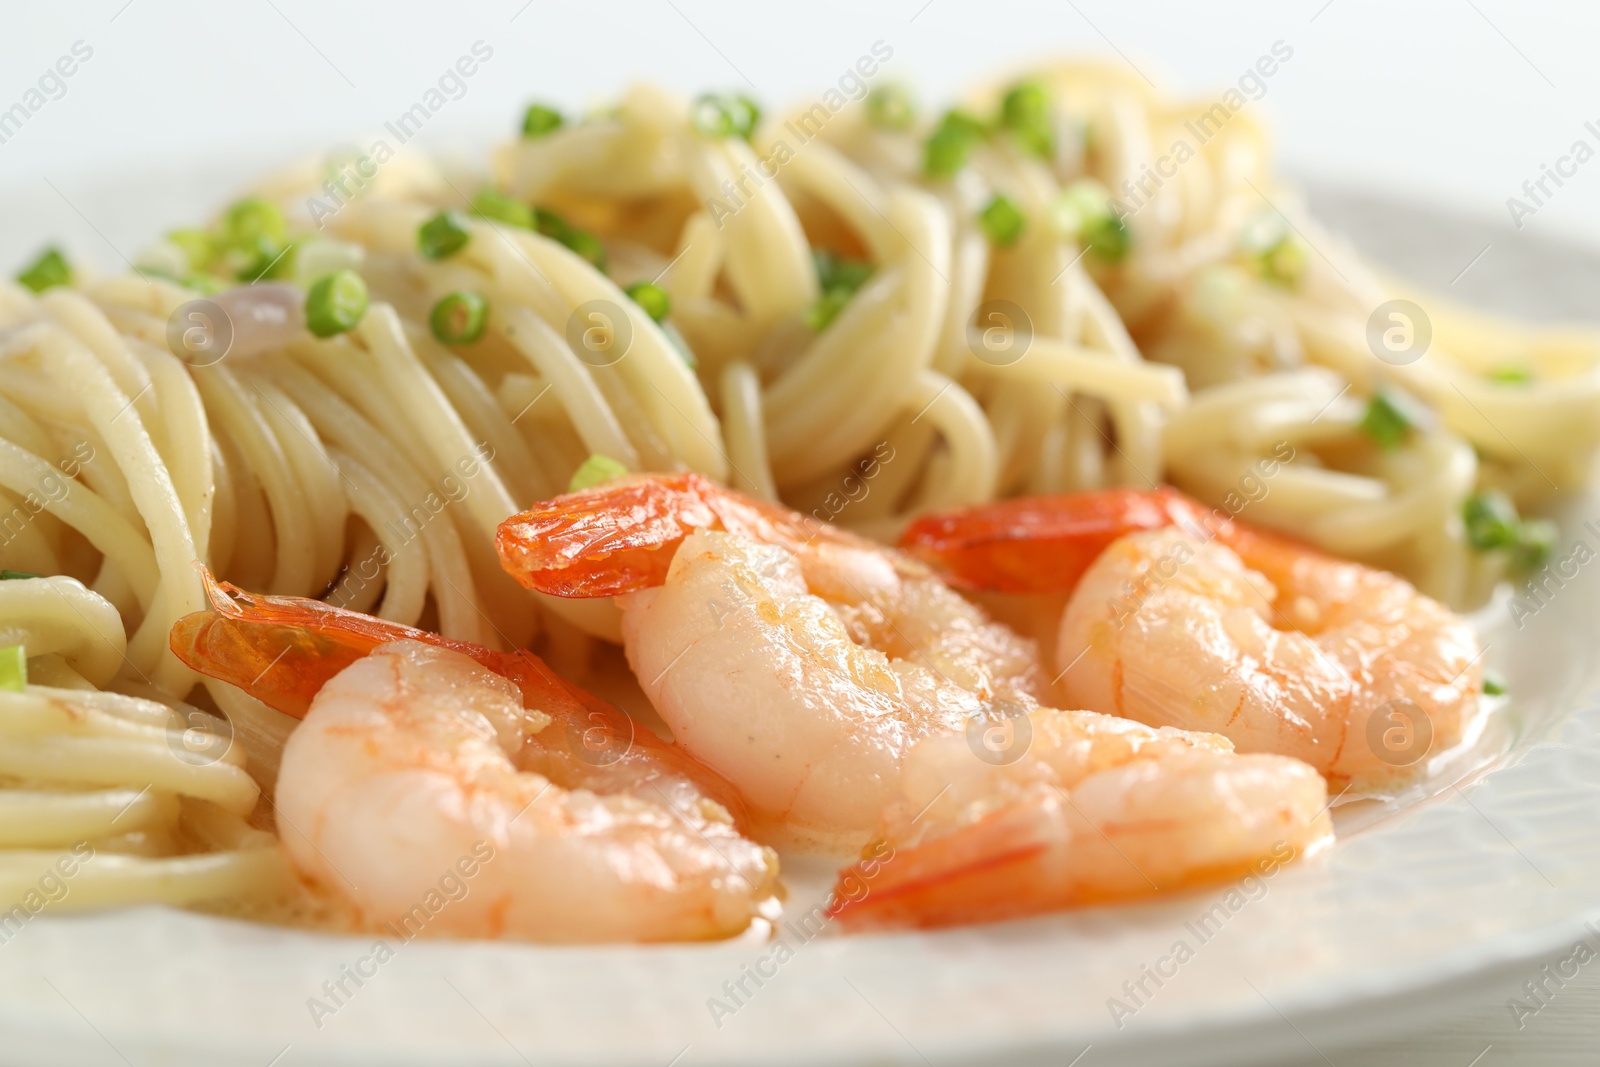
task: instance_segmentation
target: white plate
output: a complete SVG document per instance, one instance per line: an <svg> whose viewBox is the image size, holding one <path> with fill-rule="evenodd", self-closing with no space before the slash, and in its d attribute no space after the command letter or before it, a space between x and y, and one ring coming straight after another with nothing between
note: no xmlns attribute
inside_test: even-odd
<svg viewBox="0 0 1600 1067"><path fill-rule="evenodd" d="M1594 652L1600 627L1599 566L1586 568L1518 631L1503 602L1482 614L1488 661L1510 680L1512 698L1485 742L1510 751L1460 782L1432 781L1425 797L1339 810L1342 841L1326 855L1276 874L1234 909L1221 889L1130 907L1098 909L938 934L785 939L795 951L733 1012L716 1020L711 1003L774 950L757 943L641 948L548 948L502 943L412 943L399 949L336 1013L315 1022L308 1001L372 950L373 939L321 937L153 908L85 916L40 915L0 950L0 1059L13 1064L265 1065L288 1064L703 1064L1068 1063L1092 1044L1093 1063L1247 1063L1287 1054L1304 1056L1421 1025L1449 999L1537 969L1543 959L1584 937L1600 945L1600 713ZM1441 289L1483 243L1470 227L1354 198L1313 201L1347 230L1380 234L1414 258L1403 266ZM1596 262L1570 250L1502 242L1454 290L1483 303L1506 298L1541 317L1583 309L1560 304L1563 280L1587 274L1591 293ZM1138 1004L1123 990L1184 940L1193 955ZM1597 512L1586 497L1565 523L1567 542L1600 540L1579 525ZM1205 941L1189 925L1216 914ZM1114 1021L1111 997L1137 1011Z"/></svg>

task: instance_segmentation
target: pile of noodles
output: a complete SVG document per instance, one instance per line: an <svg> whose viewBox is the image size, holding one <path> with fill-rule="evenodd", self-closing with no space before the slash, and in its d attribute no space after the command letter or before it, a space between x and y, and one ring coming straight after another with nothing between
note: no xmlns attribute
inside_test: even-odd
<svg viewBox="0 0 1600 1067"><path fill-rule="evenodd" d="M1008 82L970 97L958 172L929 177L927 140L952 119L906 113L899 98L769 116L746 138L707 132L701 103L640 86L609 109L497 147L485 172L408 156L343 155L286 170L249 191L278 207L301 251L290 275L209 295L231 335L222 359L197 358L185 305L203 295L158 270L169 243L134 272L42 290L0 284L0 567L41 577L0 580L0 646L25 646L29 685L0 693L0 937L44 908L145 900L241 908L280 893L286 877L270 831L277 752L292 723L230 687L196 678L166 647L172 622L204 605L194 561L252 591L314 597L494 647L534 646L567 670L618 629L611 605L538 600L501 573L491 545L499 521L562 490L590 455L630 470L692 470L888 540L919 512L1016 495L1171 482L1205 500L1347 556L1396 569L1450 604L1476 603L1506 571L1506 555L1473 549L1461 513L1472 495L1495 487L1526 510L1584 482L1600 421L1600 341L1491 323L1425 300L1433 341L1414 362L1379 359L1368 336L1371 313L1397 295L1302 213L1269 171L1269 141L1248 113L1237 114L1158 184L1151 165L1210 104L1163 99L1112 67L1066 65L1035 72L1050 108L1026 133L995 123ZM360 273L371 303L353 330L319 339L302 328L298 308L316 258ZM1100 254L1059 223L1061 194L1090 177L1134 210L1113 229L1126 251ZM484 187L556 215L603 246L590 246L469 213ZM447 346L430 329L430 309L449 292L479 293L491 310L481 339ZM1378 389L1399 388L1418 405L1400 439L1380 444L1365 427ZM442 259L419 254L418 227L445 208L464 212L471 239ZM871 268L841 297L824 293L813 251ZM671 310L659 324L623 290L642 280L665 290ZM1002 195L1023 223L1000 240L984 210Z"/></svg>

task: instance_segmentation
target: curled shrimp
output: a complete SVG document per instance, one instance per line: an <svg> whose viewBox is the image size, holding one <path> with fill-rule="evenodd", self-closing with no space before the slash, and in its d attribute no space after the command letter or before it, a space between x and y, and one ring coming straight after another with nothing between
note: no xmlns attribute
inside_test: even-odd
<svg viewBox="0 0 1600 1067"><path fill-rule="evenodd" d="M503 524L498 537L503 564L526 585L548 592L579 589L621 593L624 645L634 673L681 746L732 781L770 831L819 844L862 839L893 794L900 758L920 738L955 729L996 702L1030 697L1043 687L1032 644L987 618L912 559L842 531L810 525L799 516L690 477L634 479L558 499ZM623 543L625 579L611 572Z"/></svg>
<svg viewBox="0 0 1600 1067"><path fill-rule="evenodd" d="M917 744L907 756L897 801L887 810L869 859L842 872L832 913L848 928L922 927L1011 918L1066 907L1132 899L1270 871L1332 840L1324 780L1310 767L1289 757L1237 754L1221 736L1144 725L1092 712L1039 709L1015 721L998 758L980 759L962 735L935 737Z"/></svg>
<svg viewBox="0 0 1600 1067"><path fill-rule="evenodd" d="M467 891L431 916L430 933L559 941L648 941L715 938L735 934L768 909L777 891L777 857L741 834L723 801L740 806L728 784L602 702L561 680L531 653L497 653L298 598L248 596L204 576L213 609L181 619L170 640L183 662L303 719L285 746L275 797L280 835L292 862L304 875L349 897L369 924L403 926L446 877Z"/></svg>
<svg viewBox="0 0 1600 1067"><path fill-rule="evenodd" d="M1480 645L1469 623L1390 573L1335 559L1281 537L1248 528L1165 488L1151 492L1128 490L1022 499L922 520L907 531L908 550L968 587L1034 593L1072 591L1058 631L1056 653L1062 691L1069 703L1150 723L1222 733L1245 752L1274 752L1299 757L1334 779L1374 784L1409 773L1427 754L1451 747L1463 737L1481 689Z"/></svg>
<svg viewBox="0 0 1600 1067"><path fill-rule="evenodd" d="M1069 668L1059 683L1070 702L1149 723L1222 733L1246 752L1275 752L1300 758L1333 780L1377 786L1424 766L1424 758L1459 743L1472 718L1482 686L1479 643L1470 623L1390 573L1328 557L1279 538L1239 530L1223 541L1197 542L1191 532L1174 528L1133 534L1114 543L1087 571L1064 612L1057 645L1058 662Z"/></svg>

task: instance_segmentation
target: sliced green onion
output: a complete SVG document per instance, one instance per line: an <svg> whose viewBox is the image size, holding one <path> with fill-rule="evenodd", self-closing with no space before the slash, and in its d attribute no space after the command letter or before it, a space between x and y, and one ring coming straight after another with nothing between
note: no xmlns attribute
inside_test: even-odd
<svg viewBox="0 0 1600 1067"><path fill-rule="evenodd" d="M471 205L472 212L480 217L527 229L533 229L533 210L525 203L491 189L485 189L476 194Z"/></svg>
<svg viewBox="0 0 1600 1067"><path fill-rule="evenodd" d="M418 228L418 248L421 255L430 260L442 259L459 251L467 245L471 236L468 220L458 211L446 210L435 214Z"/></svg>
<svg viewBox="0 0 1600 1067"><path fill-rule="evenodd" d="M866 101L866 110L869 123L876 128L901 131L909 129L915 121L915 107L910 90L901 83L891 83L875 87L869 92Z"/></svg>
<svg viewBox="0 0 1600 1067"><path fill-rule="evenodd" d="M244 256L245 249L236 250L244 264L237 269L238 280L251 283L267 279L287 278L293 275L296 250L296 243L281 244L263 234L253 239L253 245L248 248L248 256Z"/></svg>
<svg viewBox="0 0 1600 1067"><path fill-rule="evenodd" d="M596 486L628 473L628 467L611 457L596 453L589 456L572 475L567 492L576 492Z"/></svg>
<svg viewBox="0 0 1600 1067"><path fill-rule="evenodd" d="M1559 532L1556 524L1546 519L1529 519L1522 521L1517 530L1517 540L1511 551L1511 566L1514 572L1526 573L1538 570L1546 564L1555 550Z"/></svg>
<svg viewBox="0 0 1600 1067"><path fill-rule="evenodd" d="M824 291L837 288L845 288L853 292L859 289L872 275L874 268L870 262L839 257L827 249L814 249L812 253L813 262L820 288Z"/></svg>
<svg viewBox="0 0 1600 1067"><path fill-rule="evenodd" d="M973 148L987 132L985 126L978 120L960 110L951 110L946 112L924 144L924 172L928 177L947 178L954 176L966 163Z"/></svg>
<svg viewBox="0 0 1600 1067"><path fill-rule="evenodd" d="M531 227L541 234L557 241L588 261L603 273L606 269L607 257L603 243L595 235L572 226L558 213L542 207L535 207L531 209Z"/></svg>
<svg viewBox="0 0 1600 1067"><path fill-rule="evenodd" d="M204 271L215 257L216 253L215 243L211 235L203 230L189 228L170 231L166 236L166 240L181 250L187 258L189 271Z"/></svg>
<svg viewBox="0 0 1600 1067"><path fill-rule="evenodd" d="M313 284L306 296L305 313L307 327L316 337L325 338L351 330L360 322L368 307L369 297L367 288L360 275L351 270L345 269L323 277Z"/></svg>
<svg viewBox="0 0 1600 1067"><path fill-rule="evenodd" d="M1304 243L1293 233L1285 235L1271 247L1260 255L1260 268L1264 278L1286 288L1297 288L1303 280L1308 266L1308 259Z"/></svg>
<svg viewBox="0 0 1600 1067"><path fill-rule="evenodd" d="M1359 427L1366 436L1384 450L1392 450L1400 446L1413 431L1424 426L1428 421L1428 412L1414 399L1407 394L1389 387L1380 387L1371 398Z"/></svg>
<svg viewBox="0 0 1600 1067"><path fill-rule="evenodd" d="M1003 194L996 194L979 214L980 226L991 243L1000 246L1009 246L1018 240L1026 228L1026 218L1020 207L1012 200Z"/></svg>
<svg viewBox="0 0 1600 1067"><path fill-rule="evenodd" d="M1479 552L1512 547L1518 542L1521 523L1515 506L1508 496L1497 490L1487 490L1470 496L1463 504L1463 516L1468 544Z"/></svg>
<svg viewBox="0 0 1600 1067"><path fill-rule="evenodd" d="M542 207L534 207L532 211L533 227L539 233L560 241L568 231L569 227L564 218L558 213Z"/></svg>
<svg viewBox="0 0 1600 1067"><path fill-rule="evenodd" d="M670 296L665 290L651 282L640 282L625 288L625 293L655 321L660 322L670 314L671 306Z"/></svg>
<svg viewBox="0 0 1600 1067"><path fill-rule="evenodd" d="M869 262L840 257L826 249L813 249L813 261L822 295L805 312L803 318L806 325L816 333L826 329L872 275L875 267Z"/></svg>
<svg viewBox="0 0 1600 1067"><path fill-rule="evenodd" d="M604 245L598 237L586 231L569 228L561 239L561 243L581 257L587 260L598 270L604 273L607 266L607 259Z"/></svg>
<svg viewBox="0 0 1600 1067"><path fill-rule="evenodd" d="M1265 280L1289 289L1297 288L1303 280L1309 263L1306 247L1284 218L1275 211L1264 211L1246 226L1240 238L1240 247L1254 263L1258 272Z"/></svg>
<svg viewBox="0 0 1600 1067"><path fill-rule="evenodd" d="M359 270L365 260L365 251L362 245L330 238L313 236L297 242L293 260L293 280L306 289L319 278L343 269Z"/></svg>
<svg viewBox="0 0 1600 1067"><path fill-rule="evenodd" d="M845 288L826 290L819 299L808 307L803 316L806 326L813 331L819 333L829 326L853 297L853 293Z"/></svg>
<svg viewBox="0 0 1600 1067"><path fill-rule="evenodd" d="M69 263L58 249L52 247L46 249L33 263L16 275L16 280L35 293L40 293L52 287L70 285L72 281L73 273Z"/></svg>
<svg viewBox="0 0 1600 1067"><path fill-rule="evenodd" d="M222 233L224 243L234 247L252 245L257 237L268 237L281 248L287 234L286 220L278 207L269 201L257 196L236 202L223 218Z"/></svg>
<svg viewBox="0 0 1600 1067"><path fill-rule="evenodd" d="M1026 149L1038 156L1048 157L1053 153L1054 139L1051 124L1051 107L1049 94L1042 83L1035 81L1025 81L1014 86L1006 92L1001 102L1000 124L1012 132Z"/></svg>
<svg viewBox="0 0 1600 1067"><path fill-rule="evenodd" d="M704 135L715 138L740 137L749 141L760 119L761 109L751 98L742 95L728 96L716 94L702 94L691 106L690 125Z"/></svg>
<svg viewBox="0 0 1600 1067"><path fill-rule="evenodd" d="M35 579L44 577L43 575L18 570L0 569L0 580L16 580Z"/></svg>
<svg viewBox="0 0 1600 1067"><path fill-rule="evenodd" d="M1533 375L1527 368L1519 366L1507 366L1491 370L1487 376L1490 381L1505 384L1529 384L1533 379Z"/></svg>
<svg viewBox="0 0 1600 1067"><path fill-rule="evenodd" d="M1083 178L1071 184L1058 195L1051 206L1052 222L1059 233L1075 241L1102 261L1116 262L1125 258L1131 245L1131 232L1126 223L1114 210L1110 193L1101 183L1091 178Z"/></svg>
<svg viewBox="0 0 1600 1067"><path fill-rule="evenodd" d="M1486 670L1483 675L1483 694L1491 696L1504 695L1507 691L1507 687L1503 678L1495 672Z"/></svg>
<svg viewBox="0 0 1600 1067"><path fill-rule="evenodd" d="M25 649L22 645L13 645L0 649L0 690L22 692L27 684L27 661Z"/></svg>
<svg viewBox="0 0 1600 1067"><path fill-rule="evenodd" d="M547 106L539 104L531 104L525 112L522 128L522 137L531 139L544 136L561 127L565 122L560 112Z"/></svg>
<svg viewBox="0 0 1600 1067"><path fill-rule="evenodd" d="M469 291L457 291L444 296L434 306L430 315L430 326L433 334L441 342L448 345L470 344L480 339L484 333L488 319L489 301L479 293Z"/></svg>
<svg viewBox="0 0 1600 1067"><path fill-rule="evenodd" d="M1041 82L1033 80L1016 83L1004 94L1001 105L1001 122L1008 129L1023 129L1049 120L1050 100L1048 92Z"/></svg>

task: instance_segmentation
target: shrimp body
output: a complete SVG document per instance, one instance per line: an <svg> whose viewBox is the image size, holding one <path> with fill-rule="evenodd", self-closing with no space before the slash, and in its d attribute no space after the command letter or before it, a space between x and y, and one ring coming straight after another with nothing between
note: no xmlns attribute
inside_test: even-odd
<svg viewBox="0 0 1600 1067"><path fill-rule="evenodd" d="M1225 537L1202 541L1191 531L1171 528L1132 534L1112 544L1089 568L1068 603L1058 636L1057 657L1065 672L1059 685L1071 703L1149 723L1224 734L1243 752L1273 752L1300 758L1334 780L1378 784L1461 739L1481 687L1479 644L1470 624L1390 573L1333 559L1278 538L1234 527Z"/></svg>
<svg viewBox="0 0 1600 1067"><path fill-rule="evenodd" d="M1092 712L1039 709L1012 724L1012 743L1025 752L1002 762L979 760L964 736L937 736L915 745L905 760L898 797L885 813L873 859L842 871L834 913L847 928L933 926L1010 918L1072 906L1124 900L1267 872L1331 840L1324 781L1311 767L1289 757L1235 754L1225 737L1147 726Z"/></svg>
<svg viewBox="0 0 1600 1067"><path fill-rule="evenodd" d="M1008 699L969 653L977 645L995 649L994 659L1031 667L1022 642L930 578L903 579L884 552L820 551L803 560L785 549L736 534L701 530L688 535L678 550L662 586L620 598L626 651L636 675L681 746L737 785L758 818L813 843L860 841L895 792L901 759L916 741L960 728L992 701Z"/></svg>
<svg viewBox="0 0 1600 1067"><path fill-rule="evenodd" d="M524 745L551 726L548 716L525 707L516 685L457 652L411 640L382 645L324 684L285 747L276 798L283 844L298 869L328 886L343 886L370 922L404 925L420 904L432 913L428 931L458 936L519 937L547 941L643 941L723 937L744 929L775 890L776 862L771 852L741 837L722 808L693 796L570 789L517 764ZM439 910L424 903L442 884L465 886ZM464 879L462 864L475 860L478 874Z"/></svg>
<svg viewBox="0 0 1600 1067"><path fill-rule="evenodd" d="M186 617L174 628L170 644L186 663L304 720L285 745L276 791L278 825L285 849L302 874L350 898L368 924L414 928L419 903L432 912L428 933L564 941L657 941L730 936L766 910L777 891L777 857L740 833L745 807L730 783L610 706L559 678L532 653L500 653L298 598L252 596L205 576L213 608ZM426 904L446 883L459 888L467 878L466 894L441 909Z"/></svg>

